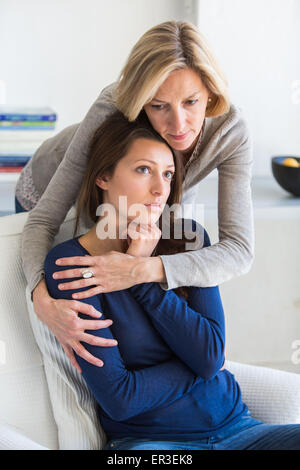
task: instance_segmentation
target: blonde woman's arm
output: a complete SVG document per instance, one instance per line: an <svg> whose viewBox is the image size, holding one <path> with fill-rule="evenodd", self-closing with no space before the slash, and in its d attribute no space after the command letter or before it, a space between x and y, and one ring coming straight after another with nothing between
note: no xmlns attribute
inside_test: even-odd
<svg viewBox="0 0 300 470"><path fill-rule="evenodd" d="M53 240L66 216L69 210L76 201L87 164L87 155L89 143L94 132L99 126L115 109L111 99L112 85L104 90L92 106L73 137L64 157L38 203L29 213L28 219L25 225L22 238L22 258L24 271L31 293L43 277L43 265L45 257L52 245ZM38 169L35 169L36 179L45 177L42 170L39 176ZM44 155L45 159L51 159L51 155Z"/></svg>
<svg viewBox="0 0 300 470"><path fill-rule="evenodd" d="M231 130L236 134L230 150L224 149L223 153L226 155L218 166L218 215L219 241L211 246L198 250L172 255L161 255L167 282L165 288L172 289L182 286L211 287L219 284L246 273L250 270L254 257L254 233L253 210L251 187L252 166L253 162L251 137L249 135L247 127L243 121L236 123L240 128ZM221 149L223 144L221 136L219 144Z"/></svg>
<svg viewBox="0 0 300 470"><path fill-rule="evenodd" d="M25 225L22 237L22 258L23 268L31 294L35 312L39 319L44 322L58 339L74 367L81 371L80 367L74 356L74 349L84 358L93 364L97 364L96 358L90 355L78 341L84 331L78 320L78 312L84 313L97 319L95 327L99 329L105 327L105 323L98 319L100 314L91 307L80 302L74 303L63 300L55 300L49 295L44 278L44 260L53 243L54 238L57 233L69 210L76 201L87 164L87 156L88 146L94 132L101 124L115 109L111 98L114 84L105 88L88 112L85 118L78 128L67 150L65 155L47 187L48 181L40 182L39 186L46 189L36 206L29 212L28 219ZM40 167L34 169L35 178L49 178L49 171L39 172ZM51 148L55 149L57 140L53 139L53 147L48 145L44 147L50 153L43 155L44 161L52 157ZM99 338L98 345L105 346L110 346L106 340Z"/></svg>

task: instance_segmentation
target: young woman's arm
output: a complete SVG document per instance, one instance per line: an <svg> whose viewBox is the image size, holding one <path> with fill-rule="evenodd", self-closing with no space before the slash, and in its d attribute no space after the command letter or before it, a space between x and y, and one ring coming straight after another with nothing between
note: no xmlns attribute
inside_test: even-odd
<svg viewBox="0 0 300 470"><path fill-rule="evenodd" d="M108 349L88 344L84 344L90 354L104 362L104 367L95 367L77 355L77 359L82 369L82 374L84 378L99 404L112 420L123 421L137 415L175 401L191 390L194 385L202 380L193 373L180 359L174 358L157 365L138 370L127 370L117 346ZM53 249L46 258L45 265L45 272L47 284L50 295L54 298L71 299L72 291L63 292L58 289L58 281L54 280L52 275L57 269L55 262L59 254L59 247ZM107 339L114 339L110 328L99 330L89 330L86 324L86 332L96 337L100 335ZM103 312L103 317L106 318L101 303L101 295L84 300L84 302ZM86 322L91 321L89 317L79 314Z"/></svg>
<svg viewBox="0 0 300 470"><path fill-rule="evenodd" d="M189 287L189 295L188 302L175 294L172 290L163 291L158 283L146 283L131 287L130 291L149 316L153 324L164 340L176 355L181 359L193 370L195 374L207 380L219 372L225 361L225 321L223 308L218 287L201 288ZM204 248L210 246L210 241L207 233L204 229Z"/></svg>
<svg viewBox="0 0 300 470"><path fill-rule="evenodd" d="M172 291L164 291L157 283L134 286L130 290L136 299L147 313L154 326L173 352L191 368L196 375L208 380L218 373L224 363L225 335L225 328L224 315L218 287L204 288L189 288L191 300L188 305L186 300L178 296Z"/></svg>

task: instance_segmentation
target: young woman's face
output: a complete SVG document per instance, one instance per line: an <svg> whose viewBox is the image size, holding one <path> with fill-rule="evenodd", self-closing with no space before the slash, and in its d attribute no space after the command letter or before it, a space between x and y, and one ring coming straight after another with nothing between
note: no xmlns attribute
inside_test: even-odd
<svg viewBox="0 0 300 470"><path fill-rule="evenodd" d="M171 73L158 90L151 102L143 107L153 127L169 144L174 149L180 151L188 151L193 149L196 143L204 121L209 93L198 74L190 68L175 71Z"/></svg>
<svg viewBox="0 0 300 470"><path fill-rule="evenodd" d="M159 218L161 214L169 196L171 187L171 181L175 171L174 159L171 150L164 143L144 138L138 138L131 145L127 153L118 163L111 177L98 177L97 184L104 192L103 202L112 204L114 207L118 216L126 217L129 222L139 217L142 223L155 223ZM119 196L126 196L126 208L122 203L121 206ZM140 204L141 211L140 216L133 204Z"/></svg>

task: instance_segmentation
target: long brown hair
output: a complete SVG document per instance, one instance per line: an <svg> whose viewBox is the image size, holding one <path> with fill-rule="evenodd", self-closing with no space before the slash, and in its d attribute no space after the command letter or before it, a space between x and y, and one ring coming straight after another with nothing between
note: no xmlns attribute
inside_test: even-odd
<svg viewBox="0 0 300 470"><path fill-rule="evenodd" d="M98 219L97 212L97 207L103 203L103 190L96 185L96 180L99 175L104 174L112 175L117 164L126 154L134 140L140 138L144 138L154 140L163 143L170 148L173 155L175 167L175 174L171 182L171 189L167 202L168 206L181 203L182 189L182 183L184 176L184 168L180 157L174 153L172 149L168 144L151 126L145 113L141 113L140 117L136 120L131 122L119 111L117 111L105 120L95 133L91 142L88 157L88 166L82 183L77 202L74 236L77 232L81 216L84 209L89 218L96 223ZM170 214L170 240L160 239L152 256L156 256L160 254L171 254L185 251L185 238L174 240L174 216L172 212ZM187 291L183 288L177 288L177 293L187 298ZM158 224L161 229L162 223L162 215Z"/></svg>
<svg viewBox="0 0 300 470"><path fill-rule="evenodd" d="M74 235L77 231L80 217L84 209L91 220L96 222L98 218L96 214L98 206L103 203L103 192L96 184L97 177L102 174L112 175L117 164L126 154L134 141L139 138L144 138L154 140L163 143L169 148L173 155L175 167L175 174L171 184L171 189L167 204L178 204L181 202L183 173L183 166L180 157L176 156L171 148L168 144L151 126L145 113L142 113L140 117L135 121L129 122L120 111L116 111L102 123L93 136L88 154L88 163L86 172L81 187L77 202L77 211L75 224Z"/></svg>

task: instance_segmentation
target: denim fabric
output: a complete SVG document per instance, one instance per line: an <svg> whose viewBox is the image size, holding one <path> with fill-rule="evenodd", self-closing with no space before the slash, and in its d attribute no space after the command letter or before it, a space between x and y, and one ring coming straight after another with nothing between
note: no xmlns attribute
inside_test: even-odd
<svg viewBox="0 0 300 470"><path fill-rule="evenodd" d="M300 424L276 425L265 424L251 417L249 412L237 423L217 433L212 437L192 441L174 440L168 440L160 441L152 439L137 439L133 437L128 437L120 439L110 440L107 444L104 450L300 450Z"/></svg>

